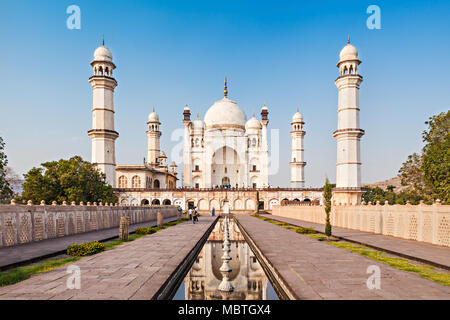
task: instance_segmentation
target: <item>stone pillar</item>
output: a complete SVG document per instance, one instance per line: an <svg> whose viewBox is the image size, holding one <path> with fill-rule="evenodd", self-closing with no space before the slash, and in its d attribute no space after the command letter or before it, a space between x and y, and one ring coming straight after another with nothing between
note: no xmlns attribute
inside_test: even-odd
<svg viewBox="0 0 450 320"><path fill-rule="evenodd" d="M129 237L129 233L130 217L126 216L122 216L120 219L119 236L119 240L127 241Z"/></svg>
<svg viewBox="0 0 450 320"><path fill-rule="evenodd" d="M164 219L163 215L159 210L157 213L157 226L161 228L162 227L164 223Z"/></svg>

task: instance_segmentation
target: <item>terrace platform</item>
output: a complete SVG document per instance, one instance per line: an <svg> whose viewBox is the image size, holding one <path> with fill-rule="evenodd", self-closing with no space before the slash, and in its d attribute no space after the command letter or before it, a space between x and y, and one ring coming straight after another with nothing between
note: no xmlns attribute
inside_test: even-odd
<svg viewBox="0 0 450 320"><path fill-rule="evenodd" d="M382 263L377 262L365 257L294 232L248 215L235 215L238 222L257 249L256 255L261 255L268 263L295 299L421 299L450 299L450 288L422 278L415 274L399 270ZM365 283L371 274L367 274L367 268L372 265L377 265L381 271L381 288L370 290Z"/></svg>
<svg viewBox="0 0 450 320"><path fill-rule="evenodd" d="M16 284L0 288L0 298L5 300L14 299L64 300L71 299L140 299L144 300L156 298L159 290L169 279L179 266L204 236L215 220L213 217L205 217L201 216L198 223L187 222L179 224L95 255L83 258L74 263L66 265L49 272L33 276L29 279ZM66 271L69 265L77 265L81 271L81 289L69 289L66 284L70 275Z"/></svg>

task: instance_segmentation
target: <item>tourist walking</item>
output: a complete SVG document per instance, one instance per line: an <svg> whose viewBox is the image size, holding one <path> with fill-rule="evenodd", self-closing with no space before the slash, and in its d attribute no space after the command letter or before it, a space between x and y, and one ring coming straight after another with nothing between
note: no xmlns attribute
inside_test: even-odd
<svg viewBox="0 0 450 320"><path fill-rule="evenodd" d="M213 216L214 218L215 214L215 209L214 206L211 210L211 216Z"/></svg>
<svg viewBox="0 0 450 320"><path fill-rule="evenodd" d="M198 222L198 207L194 207L194 221Z"/></svg>
<svg viewBox="0 0 450 320"><path fill-rule="evenodd" d="M192 220L192 210L193 212L192 208L189 208L188 212L189 216L189 220Z"/></svg>

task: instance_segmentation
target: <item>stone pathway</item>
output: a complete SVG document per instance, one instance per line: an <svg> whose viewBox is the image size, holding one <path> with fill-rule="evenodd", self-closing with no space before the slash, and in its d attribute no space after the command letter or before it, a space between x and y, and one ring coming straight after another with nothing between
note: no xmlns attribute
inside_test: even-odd
<svg viewBox="0 0 450 320"><path fill-rule="evenodd" d="M387 265L376 262L358 254L319 241L247 215L236 215L237 219L256 245L278 274L282 278L296 298L301 299L450 299L450 288L422 278L415 274L395 269ZM377 265L381 271L381 289L367 289L366 281L371 274L367 274L367 268L372 265Z"/></svg>
<svg viewBox="0 0 450 320"><path fill-rule="evenodd" d="M48 239L37 242L33 242L10 247L4 247L0 248L0 270L4 269L8 266L12 266L35 260L44 257L48 257L60 253L64 253L67 247L68 246L73 243L80 243L94 241L106 241L118 237L119 227L112 228L78 234L59 238ZM149 227L156 226L157 222L156 220L130 225L130 232L134 232L138 227ZM164 219L164 222L168 222L177 220L177 216Z"/></svg>
<svg viewBox="0 0 450 320"><path fill-rule="evenodd" d="M59 300L66 299L151 299L199 241L214 221L214 217L199 217L199 223L186 222L176 225L109 250L80 260L72 264L66 265L52 271L34 276L29 279L16 284L0 288L0 299L55 299ZM81 289L67 289L67 282L68 278L67 267L76 264L81 270Z"/></svg>
<svg viewBox="0 0 450 320"><path fill-rule="evenodd" d="M384 235L337 227L332 227L332 232L334 236L347 240L371 246L380 250L392 253L411 259L417 260L450 270L450 247L439 246L427 243L393 237ZM319 232L324 233L325 225L321 224L313 223L300 220L270 215L264 215L276 220L289 223L298 226L312 228Z"/></svg>

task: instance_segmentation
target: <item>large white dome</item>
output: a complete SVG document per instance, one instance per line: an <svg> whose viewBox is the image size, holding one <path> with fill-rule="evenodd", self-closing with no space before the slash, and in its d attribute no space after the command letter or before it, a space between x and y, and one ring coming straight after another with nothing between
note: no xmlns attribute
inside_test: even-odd
<svg viewBox="0 0 450 320"><path fill-rule="evenodd" d="M247 119L245 114L236 102L235 102L225 97L224 98L215 102L208 110L205 115L204 121L206 125L207 129L218 128L236 128L236 127L244 129Z"/></svg>

